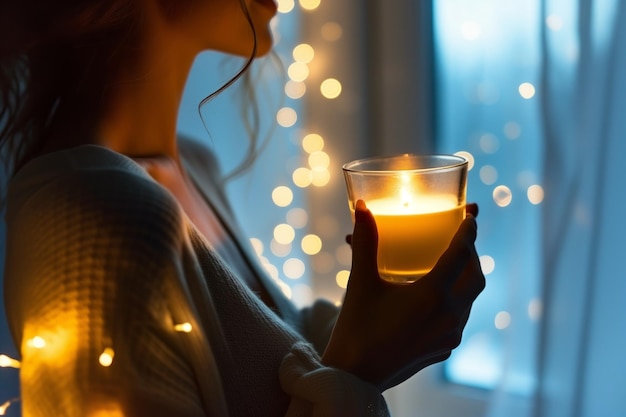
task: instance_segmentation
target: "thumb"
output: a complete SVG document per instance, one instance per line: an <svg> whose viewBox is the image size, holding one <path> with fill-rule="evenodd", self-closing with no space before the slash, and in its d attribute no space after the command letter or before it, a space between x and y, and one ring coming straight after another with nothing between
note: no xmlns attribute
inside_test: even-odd
<svg viewBox="0 0 626 417"><path fill-rule="evenodd" d="M366 206L363 200L358 200L355 209L355 226L351 241L353 254L351 278L355 276L362 278L368 276L378 278L377 254L378 238L378 234L375 220L372 214Z"/></svg>

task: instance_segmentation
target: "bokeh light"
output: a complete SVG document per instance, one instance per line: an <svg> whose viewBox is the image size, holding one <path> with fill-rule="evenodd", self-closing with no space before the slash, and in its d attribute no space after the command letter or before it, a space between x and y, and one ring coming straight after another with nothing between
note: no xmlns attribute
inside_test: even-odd
<svg viewBox="0 0 626 417"><path fill-rule="evenodd" d="M507 186L503 185L499 185L494 189L493 194L493 198L495 203L500 207L507 207L511 203L512 199L512 195L511 191Z"/></svg>
<svg viewBox="0 0 626 417"><path fill-rule="evenodd" d="M333 99L338 98L342 91L342 85L337 79L333 78L328 78L322 82L320 86L320 90L323 96L328 99Z"/></svg>
<svg viewBox="0 0 626 417"><path fill-rule="evenodd" d="M294 196L292 191L289 187L283 186L277 186L272 192L272 199L275 204L280 207L285 207L289 206L292 202Z"/></svg>
<svg viewBox="0 0 626 417"><path fill-rule="evenodd" d="M314 255L320 252L322 248L322 241L320 237L314 234L308 234L302 238L301 247L304 253L308 255Z"/></svg>
<svg viewBox="0 0 626 417"><path fill-rule="evenodd" d="M275 240L279 243L284 245L289 244L294 240L295 236L295 231L293 227L285 223L277 225L274 229L273 235Z"/></svg>
<svg viewBox="0 0 626 417"><path fill-rule="evenodd" d="M283 127L291 127L296 123L297 119L297 115L296 111L292 108L288 107L283 107L277 112L276 119L278 124Z"/></svg>
<svg viewBox="0 0 626 417"><path fill-rule="evenodd" d="M302 141L302 147L307 153L311 153L323 150L324 144L324 140L321 135L314 133L310 133L305 136Z"/></svg>
<svg viewBox="0 0 626 417"><path fill-rule="evenodd" d="M534 97L536 91L534 85L528 82L523 82L518 88L519 94L525 99L530 99Z"/></svg>

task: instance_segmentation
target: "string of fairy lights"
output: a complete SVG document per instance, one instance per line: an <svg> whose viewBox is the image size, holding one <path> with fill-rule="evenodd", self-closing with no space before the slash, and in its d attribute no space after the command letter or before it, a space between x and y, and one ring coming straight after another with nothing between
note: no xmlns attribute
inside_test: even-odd
<svg viewBox="0 0 626 417"><path fill-rule="evenodd" d="M322 187L329 183L331 175L329 169L330 157L324 150L324 138L315 132L303 135L301 142L302 151L306 156L306 165L295 168L291 176L292 184L275 187L271 194L272 201L277 207L288 208L294 200L294 190L310 187ZM282 265L283 276L297 281L305 275L305 263L297 257L288 257L292 249L296 236L296 229L304 230L309 218L306 209L295 207L288 210L285 223L276 224L269 250L276 256L287 258ZM293 48L287 70L288 79L284 86L284 95L293 100L300 100L312 86L306 84L310 73L310 64L315 58L315 49L307 43L300 43ZM320 0L301 0L297 3L292 0L278 0L278 14L272 23L276 39L280 39L279 22L282 17L294 12L313 12L320 6ZM279 270L263 255L264 245L261 239L253 238L251 241L259 257L270 274L288 297L293 298L292 288L281 280ZM299 247L305 255L315 255L322 250L322 239L316 234L304 234L299 240ZM342 88L340 81L334 78L326 78L321 81L318 87L323 97L332 100L340 96ZM290 128L295 126L298 120L297 111L292 107L286 106L279 109L276 114L276 121L282 128ZM53 349L54 338L43 335L37 335L26 341L25 348L38 350ZM342 27L334 22L330 22L322 27L322 35L326 41L334 42L342 37ZM103 348L97 360L101 367L110 367L115 362L115 350L111 345ZM20 369L21 365L20 361L4 354L0 354L0 367L7 368ZM10 398L0 404L0 415L7 415L11 406L18 402L20 398ZM190 323L174 324L174 331L188 333L194 331ZM347 276L345 271L338 274L339 285L345 286ZM307 289L306 283L300 286Z"/></svg>
<svg viewBox="0 0 626 417"><path fill-rule="evenodd" d="M271 198L274 205L280 208L288 209L284 221L275 225L272 236L267 246L262 238L252 238L251 242L259 258L271 277L275 280L286 296L297 302L306 303L312 295L312 288L306 283L307 265L295 248L299 248L304 255L321 257L324 246L322 237L317 234L305 232L309 219L309 213L305 208L293 207L299 193L310 187L325 187L331 179L331 157L325 150L325 140L319 132L306 132L299 134L298 140L304 163L291 170L289 183L276 186L271 192ZM284 87L284 95L295 104L282 107L276 111L276 123L283 128L296 130L300 120L297 103L313 92L332 102L342 95L342 82L336 78L316 73L322 65L316 65L316 54L315 47L309 43L303 42L288 48L288 52L282 56L287 70L287 77ZM303 13L314 13L321 4L320 0L278 0L278 14L272 23L275 41L280 52L285 50L279 30L281 19L292 19L294 14ZM329 44L342 39L343 27L337 22L330 21L321 25L320 30L321 39ZM339 288L346 288L349 271L342 269L336 273L336 282ZM270 254L279 261L273 263L269 260ZM281 278L287 278L288 284Z"/></svg>

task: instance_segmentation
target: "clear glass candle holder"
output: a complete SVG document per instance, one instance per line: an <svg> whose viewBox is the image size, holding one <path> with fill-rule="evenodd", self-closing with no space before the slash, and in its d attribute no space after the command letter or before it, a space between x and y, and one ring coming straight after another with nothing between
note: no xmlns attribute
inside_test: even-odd
<svg viewBox="0 0 626 417"><path fill-rule="evenodd" d="M353 220L357 200L363 200L375 219L379 236L377 261L380 276L387 281L398 283L412 283L429 272L449 245L465 215L468 162L465 158L453 155L426 155L405 154L393 156L367 158L346 163L343 168L347 189L349 205Z"/></svg>

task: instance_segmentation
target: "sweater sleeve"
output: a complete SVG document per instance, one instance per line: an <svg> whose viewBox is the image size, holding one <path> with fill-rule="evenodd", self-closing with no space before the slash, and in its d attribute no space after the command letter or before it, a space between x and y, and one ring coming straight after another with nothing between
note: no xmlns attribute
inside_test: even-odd
<svg viewBox="0 0 626 417"><path fill-rule="evenodd" d="M169 307L167 275L180 273L175 254L181 242L182 215L173 198L146 178L118 171L93 171L78 175L61 175L51 179L25 181L19 191L10 195L7 217L7 263L5 283L7 313L13 335L21 353L22 365L20 379L23 413L30 417L57 415L80 417L95 415L118 416L205 416L192 367L183 354L184 334L175 330L177 322Z"/></svg>
<svg viewBox="0 0 626 417"><path fill-rule="evenodd" d="M300 332L315 348L318 354L322 354L325 349L331 334L340 309L329 301L324 299L320 299L315 301L311 306L300 309Z"/></svg>
<svg viewBox="0 0 626 417"><path fill-rule="evenodd" d="M389 412L384 398L377 388L372 385L361 380L353 375L334 368L326 367L320 363L317 355L310 344L298 343L284 359L280 369L280 381L283 388L292 398L286 417L293 417L309 416L314 417L389 417Z"/></svg>

